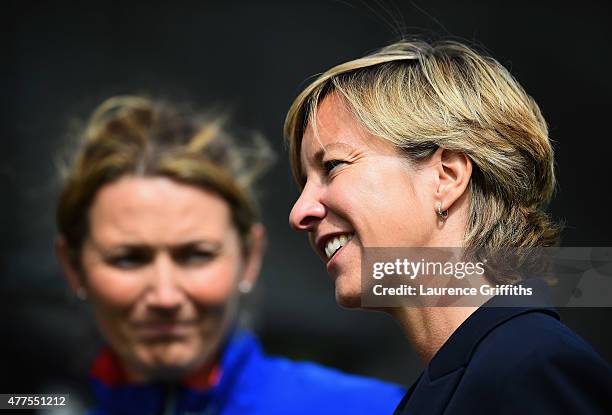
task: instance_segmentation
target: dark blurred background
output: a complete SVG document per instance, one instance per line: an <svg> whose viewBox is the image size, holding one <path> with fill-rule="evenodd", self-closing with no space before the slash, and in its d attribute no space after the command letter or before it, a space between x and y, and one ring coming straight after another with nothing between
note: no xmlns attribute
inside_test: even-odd
<svg viewBox="0 0 612 415"><path fill-rule="evenodd" d="M59 189L55 160L66 144L66 133L74 119L84 119L101 100L114 94L141 93L187 101L199 107L214 106L231 109L235 123L264 133L278 150L279 162L261 183L264 219L269 231L269 248L255 297L251 323L269 352L315 360L354 373L367 374L410 386L421 369L413 350L390 318L381 314L342 310L335 304L332 283L308 246L304 235L294 234L288 227L288 212L298 194L289 173L281 132L286 109L309 77L336 64L360 56L399 38L400 33L418 33L430 38L449 37L482 45L506 65L541 106L554 140L560 186L549 210L554 218L565 221L564 246L611 246L612 227L609 216L610 140L610 99L612 87L610 3L584 0L580 2L404 1L224 1L142 2L109 0L100 2L16 2L3 6L2 65L2 144L0 159L2 237L0 291L0 372L3 384L0 392L78 391L99 341L87 307L72 298L53 254L55 200ZM562 309L563 320L592 344L608 361L612 361L611 309Z"/></svg>

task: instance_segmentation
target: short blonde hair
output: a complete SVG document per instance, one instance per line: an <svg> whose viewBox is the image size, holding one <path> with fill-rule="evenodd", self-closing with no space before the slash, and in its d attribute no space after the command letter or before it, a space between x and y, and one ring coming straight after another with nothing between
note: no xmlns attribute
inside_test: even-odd
<svg viewBox="0 0 612 415"><path fill-rule="evenodd" d="M142 176L161 176L210 191L221 196L229 205L233 221L244 244L252 225L259 219L252 187L254 180L270 166L275 156L265 140L258 136L248 145L239 146L228 132L223 118L176 107L168 103L135 96L118 96L107 99L94 111L89 121L79 136L79 147L72 159L63 170L64 182L57 206L56 219L60 234L66 239L71 258L78 266L81 246L88 233L88 211L97 191L103 186L127 175Z"/></svg>
<svg viewBox="0 0 612 415"><path fill-rule="evenodd" d="M464 242L467 248L528 247L557 245L561 228L553 223L544 211L555 189L554 159L546 123L537 105L516 80L499 62L459 42L447 41L432 43L421 41L400 41L369 55L331 68L306 87L293 102L286 117L284 133L288 142L293 174L299 185L304 185L300 154L302 137L309 122L316 131L316 110L320 102L332 92L341 97L358 122L370 133L396 145L415 163L428 159L438 147L461 152L470 158L474 166L470 184L471 202Z"/></svg>

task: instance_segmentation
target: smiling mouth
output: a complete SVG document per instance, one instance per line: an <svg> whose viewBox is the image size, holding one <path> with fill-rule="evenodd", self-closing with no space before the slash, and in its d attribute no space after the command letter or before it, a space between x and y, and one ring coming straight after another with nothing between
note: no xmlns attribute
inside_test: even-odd
<svg viewBox="0 0 612 415"><path fill-rule="evenodd" d="M325 245L324 249L327 259L329 259L332 257L353 238L353 234L349 233L347 234L337 235L329 240Z"/></svg>

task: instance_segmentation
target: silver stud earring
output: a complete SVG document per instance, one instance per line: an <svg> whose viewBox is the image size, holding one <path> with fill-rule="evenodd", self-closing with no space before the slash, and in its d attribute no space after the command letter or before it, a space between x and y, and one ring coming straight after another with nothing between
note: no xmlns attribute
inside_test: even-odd
<svg viewBox="0 0 612 415"><path fill-rule="evenodd" d="M83 301L87 299L88 296L87 293L86 289L83 287L79 287L76 291L76 295L78 299Z"/></svg>
<svg viewBox="0 0 612 415"><path fill-rule="evenodd" d="M248 281L244 280L240 281L240 282L238 286L238 291L242 294L249 294L252 289L252 283Z"/></svg>
<svg viewBox="0 0 612 415"><path fill-rule="evenodd" d="M437 213L438 217L442 220L446 220L449 214L449 213L448 209L443 211L442 210L442 204L440 201L437 206Z"/></svg>

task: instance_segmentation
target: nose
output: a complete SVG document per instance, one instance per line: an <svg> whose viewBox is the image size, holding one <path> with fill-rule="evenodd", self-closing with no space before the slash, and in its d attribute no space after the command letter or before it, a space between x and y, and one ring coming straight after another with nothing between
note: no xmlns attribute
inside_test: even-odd
<svg viewBox="0 0 612 415"><path fill-rule="evenodd" d="M180 270L176 269L177 267L169 256L158 255L153 265L153 272L152 281L148 295L147 302L151 308L168 311L173 311L179 309L184 299L184 294L178 280Z"/></svg>
<svg viewBox="0 0 612 415"><path fill-rule="evenodd" d="M295 203L289 215L289 221L292 228L297 231L312 231L314 228L327 213L327 209L320 199L320 193L315 186L311 186L307 183L298 199Z"/></svg>

